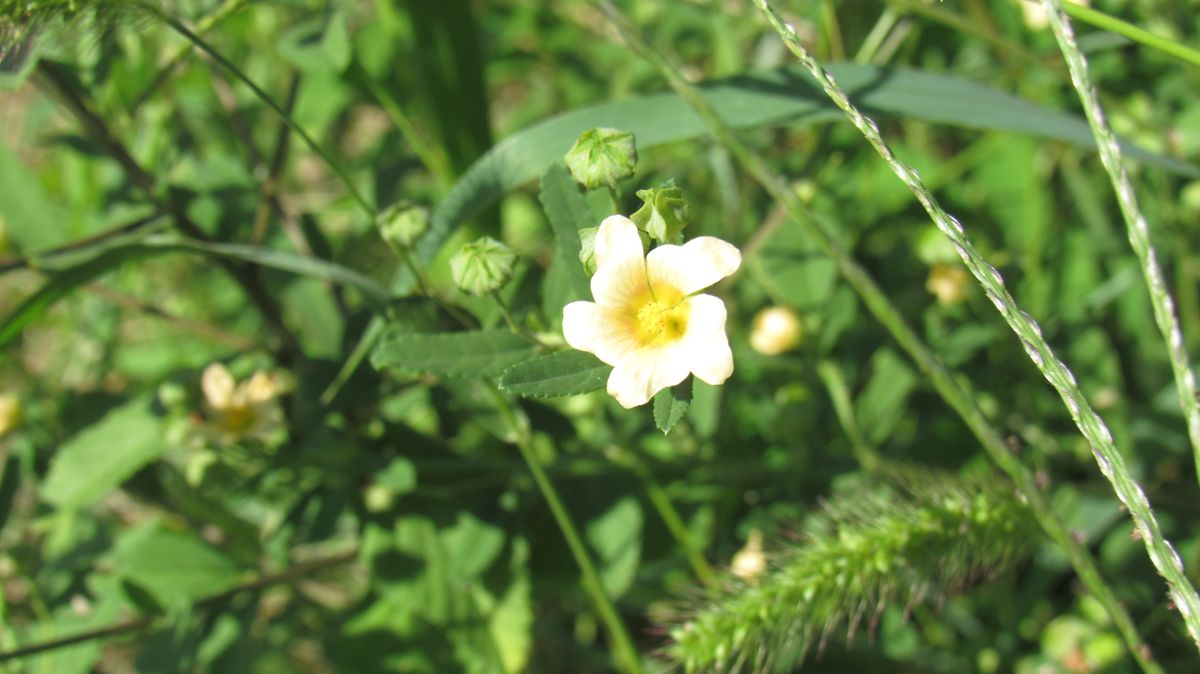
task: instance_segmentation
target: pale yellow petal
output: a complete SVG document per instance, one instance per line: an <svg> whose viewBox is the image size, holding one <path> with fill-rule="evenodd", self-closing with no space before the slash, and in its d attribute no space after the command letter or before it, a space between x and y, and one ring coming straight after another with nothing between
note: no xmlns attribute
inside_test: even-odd
<svg viewBox="0 0 1200 674"><path fill-rule="evenodd" d="M216 409L223 409L229 407L233 400L236 389L236 382L225 366L221 363L213 363L202 372L201 385L207 404Z"/></svg>
<svg viewBox="0 0 1200 674"><path fill-rule="evenodd" d="M707 236L694 239L683 246L660 245L648 254L646 262L650 285L657 290L661 285L673 288L685 295L697 292L734 273L741 264L741 252L732 244L716 238Z"/></svg>
<svg viewBox="0 0 1200 674"><path fill-rule="evenodd" d="M632 352L623 360L616 365L608 380L607 390L624 408L632 408L645 404L661 390L681 383L689 373L687 358L680 348L668 348L658 349L645 349Z"/></svg>
<svg viewBox="0 0 1200 674"><path fill-rule="evenodd" d="M597 269L591 280L591 289L596 303L614 310L636 313L637 308L643 304L649 294L649 286L646 279L646 270L643 258L637 257L618 260Z"/></svg>
<svg viewBox="0 0 1200 674"><path fill-rule="evenodd" d="M257 404L273 399L279 394L280 390L278 379L274 374L259 371L255 373L250 379L239 387L239 395L247 404Z"/></svg>
<svg viewBox="0 0 1200 674"><path fill-rule="evenodd" d="M598 270L612 263L623 261L633 258L640 260L644 259L644 252L641 240L636 225L627 217L620 215L606 217L601 223L595 239L594 258Z"/></svg>
<svg viewBox="0 0 1200 674"><path fill-rule="evenodd" d="M727 314L723 301L711 295L702 294L688 298L689 308L687 331L682 340L675 348L682 353L681 358L698 378L712 385L722 385L734 371L733 359L725 329Z"/></svg>
<svg viewBox="0 0 1200 674"><path fill-rule="evenodd" d="M632 332L628 327L625 319L616 311L591 302L577 301L564 306L563 329L565 340L573 348L595 354L602 361L610 365L615 365L625 358L628 353L636 348L636 343Z"/></svg>

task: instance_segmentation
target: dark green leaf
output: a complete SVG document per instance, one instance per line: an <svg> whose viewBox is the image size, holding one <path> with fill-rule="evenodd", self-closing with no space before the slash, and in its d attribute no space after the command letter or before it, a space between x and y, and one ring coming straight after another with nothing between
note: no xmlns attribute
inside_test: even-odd
<svg viewBox="0 0 1200 674"><path fill-rule="evenodd" d="M533 353L533 345L526 339L506 330L418 334L394 332L383 340L372 353L371 362L376 368L389 368L418 373L428 373L446 376L496 376L509 367L526 359Z"/></svg>
<svg viewBox="0 0 1200 674"><path fill-rule="evenodd" d="M604 513L588 522L585 533L586 539L596 551L600 569L601 580L610 596L617 597L625 593L632 584L636 574L642 547L642 533L644 518L642 508L637 499L626 494Z"/></svg>
<svg viewBox="0 0 1200 674"><path fill-rule="evenodd" d="M612 368L597 359L591 354L575 350L567 350L538 356L515 365L504 372L500 379L500 384L507 392L526 397L553 397L580 394L603 388Z"/></svg>
<svg viewBox="0 0 1200 674"><path fill-rule="evenodd" d="M871 378L862 393L858 396L855 405L860 424L872 445L883 442L895 428L906 408L908 398L917 383L916 375L906 362L889 349L884 348L877 351L871 362L872 373Z"/></svg>
<svg viewBox="0 0 1200 674"><path fill-rule="evenodd" d="M654 417L656 425L664 434L668 434L686 415L691 404L693 392L693 380L690 376L687 380L673 387L660 391L654 398Z"/></svg>

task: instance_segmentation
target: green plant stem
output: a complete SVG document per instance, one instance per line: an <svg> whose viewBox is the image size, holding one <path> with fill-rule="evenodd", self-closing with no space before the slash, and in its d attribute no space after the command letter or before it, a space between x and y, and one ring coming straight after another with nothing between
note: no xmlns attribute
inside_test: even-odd
<svg viewBox="0 0 1200 674"><path fill-rule="evenodd" d="M940 5L927 4L919 0L884 0L887 4L901 11L921 16L987 42L1001 51L1012 54L1029 63L1041 65L1041 59L1027 48L977 24L958 14L942 9Z"/></svg>
<svg viewBox="0 0 1200 674"><path fill-rule="evenodd" d="M876 449L865 438L855 416L849 392L840 368L831 360L821 360L817 366L818 373L825 384L840 423L850 442L855 458L865 471L872 472L879 470L882 460Z"/></svg>
<svg viewBox="0 0 1200 674"><path fill-rule="evenodd" d="M1030 315L1021 310L1007 289L999 272L984 260L967 237L961 224L946 212L921 181L914 169L901 162L882 138L876 123L862 114L823 68L807 51L796 34L764 0L755 0L763 14L788 47L900 179L914 194L937 226L952 242L964 263L981 284L989 298L1021 341L1029 357L1059 394L1080 431L1087 440L1103 475L1108 479L1118 498L1128 511L1145 546L1150 560L1167 582L1170 597L1181 614L1194 641L1200 646L1200 598L1186 575L1179 555L1164 535L1143 489L1133 478L1105 423L1089 404L1066 365L1059 360L1043 337L1040 326ZM1125 635L1135 655L1144 668L1149 661L1142 647L1129 639L1137 634L1131 632Z"/></svg>
<svg viewBox="0 0 1200 674"><path fill-rule="evenodd" d="M717 580L715 572L705 559L701 551L696 545L687 527L666 491L657 481L648 467L635 453L614 445L608 448L607 452L618 462L636 475L646 491L648 497L671 534L685 553L698 580L707 587L712 588L717 586Z"/></svg>
<svg viewBox="0 0 1200 674"><path fill-rule="evenodd" d="M357 547L326 557L306 562L300 562L280 573L265 575L221 593L197 600L195 607L202 609L213 608L244 592L258 590L284 582L293 582L297 579L327 568L338 566L354 561L359 556ZM0 663L31 656L90 641L149 629L165 617L161 615L148 615L111 624L104 627L81 632L68 636L37 643L0 653Z"/></svg>
<svg viewBox="0 0 1200 674"><path fill-rule="evenodd" d="M621 214L621 202L616 187L612 185L608 185L607 190L613 210L613 214Z"/></svg>
<svg viewBox="0 0 1200 674"><path fill-rule="evenodd" d="M584 543L570 515L563 504L555 487L548 477L531 443L528 429L517 420L510 407L511 403L498 391L494 391L498 404L507 421L514 431L516 444L555 520L581 572L583 585L608 633L611 648L619 668L628 674L643 674L641 658L624 624L606 591Z"/></svg>
<svg viewBox="0 0 1200 674"><path fill-rule="evenodd" d="M889 6L884 9L876 23L866 37L855 56L854 61L861 64L870 64L875 57L887 36L895 26L899 19L899 14L893 7Z"/></svg>
<svg viewBox="0 0 1200 674"><path fill-rule="evenodd" d="M1117 140L1107 121L1091 79L1086 59L1078 48L1070 21L1061 12L1063 6L1060 0L1042 0L1052 29L1067 64L1073 86L1077 92L1097 145L1102 163L1108 175L1126 225L1129 242L1139 261L1157 325L1166 346L1193 450L1195 469L1200 483L1200 402L1197 398L1196 383L1177 313L1155 250L1149 238L1149 224L1140 207Z"/></svg>
<svg viewBox="0 0 1200 674"><path fill-rule="evenodd" d="M1047 536L1064 551L1082 582L1106 609L1146 674L1161 674L1162 670L1151 660L1131 618L1099 573L1089 552L1074 538L1060 518L1053 512L1031 473L1010 450L1001 435L990 423L971 395L923 342L869 275L816 221L787 183L773 172L762 157L755 153L734 134L702 97L624 18L611 2L601 0L601 5L631 46L657 66L672 88L706 121L715 137L728 148L751 175L775 198L834 263L843 277L859 295L867 307L929 379L935 389L963 420L995 463L1007 474L1024 497Z"/></svg>
<svg viewBox="0 0 1200 674"><path fill-rule="evenodd" d="M352 74L376 100L404 138L411 149L443 191L447 189L454 183L455 173L441 148L427 142L399 103L386 88L377 82L356 63L352 68Z"/></svg>
<svg viewBox="0 0 1200 674"><path fill-rule="evenodd" d="M300 137L303 142L329 167L343 184L352 198L368 217L373 221L377 214L376 209L360 191L344 168L339 164L276 102L238 67L172 16L151 4L139 3L140 7L166 24L212 58L219 65L248 87L254 94Z"/></svg>
<svg viewBox="0 0 1200 674"><path fill-rule="evenodd" d="M130 107L129 114L133 115L170 77L172 73L184 60L193 48L193 44L189 43L180 46L170 55L150 84L134 99L134 103ZM198 35L203 35L208 32L219 23L239 10L245 5L247 0L224 0L220 5L196 21L194 32Z"/></svg>
<svg viewBox="0 0 1200 674"><path fill-rule="evenodd" d="M1132 24L1094 9L1070 2L1062 4L1062 9L1071 17L1089 25L1121 35L1136 43L1160 51L1192 65L1200 66L1200 51L1165 37L1157 35Z"/></svg>

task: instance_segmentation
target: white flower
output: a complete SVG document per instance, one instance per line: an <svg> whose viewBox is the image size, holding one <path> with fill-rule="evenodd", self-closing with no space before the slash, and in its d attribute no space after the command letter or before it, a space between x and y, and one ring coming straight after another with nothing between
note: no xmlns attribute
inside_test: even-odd
<svg viewBox="0 0 1200 674"><path fill-rule="evenodd" d="M205 368L201 378L201 386L205 399L205 422L202 429L211 439L221 444L230 444L240 439L249 438L265 440L282 425L282 413L275 399L282 390L275 375L264 372L256 372L250 379L239 384L223 364L215 363Z"/></svg>
<svg viewBox="0 0 1200 674"><path fill-rule="evenodd" d="M575 301L564 308L563 329L566 342L574 348L592 353L613 368L606 389L623 407L630 408L647 403L658 391L679 384L691 373L709 384L720 385L733 373L732 355L725 332L726 310L723 301L711 295L696 293L737 271L742 257L736 246L712 237L699 237L682 246L662 244L645 256L635 223L623 216L613 215L602 221L595 242L596 272L590 283L595 302Z"/></svg>
<svg viewBox="0 0 1200 674"><path fill-rule="evenodd" d="M731 562L730 567L731 574L745 580L754 580L763 574L767 567L767 560L763 550L763 536L760 530L755 529L750 531L746 545L736 553Z"/></svg>

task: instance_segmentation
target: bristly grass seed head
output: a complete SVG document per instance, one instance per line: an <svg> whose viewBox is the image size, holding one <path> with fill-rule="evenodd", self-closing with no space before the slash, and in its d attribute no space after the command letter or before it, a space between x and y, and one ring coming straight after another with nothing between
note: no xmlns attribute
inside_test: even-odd
<svg viewBox="0 0 1200 674"><path fill-rule="evenodd" d="M749 583L730 574L719 592L688 609L670 631L672 641L665 653L687 672L763 672L789 669L801 662L814 642L822 644L841 626L850 639L866 619L872 626L887 603L908 607L964 588L980 578L1001 572L1027 556L1036 540L1033 518L1010 487L998 479L960 478L926 469L889 468L889 485L863 485L835 496L800 527L799 536L767 551L768 571Z"/></svg>

